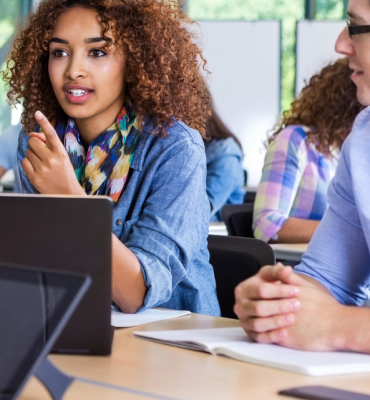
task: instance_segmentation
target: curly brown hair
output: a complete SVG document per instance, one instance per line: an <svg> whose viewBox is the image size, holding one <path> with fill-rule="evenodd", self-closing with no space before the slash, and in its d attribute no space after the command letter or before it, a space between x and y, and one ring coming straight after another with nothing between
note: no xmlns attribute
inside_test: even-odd
<svg viewBox="0 0 370 400"><path fill-rule="evenodd" d="M350 78L352 72L349 68L349 62L347 58L342 58L324 68L310 79L309 84L305 86L300 95L291 105L291 109L284 112L282 118L273 130L272 134L268 140L268 144L275 139L279 132L289 125L303 125L309 128L307 134L309 142L313 143L320 153L330 154L332 149L341 149L342 145L344 141L351 131L355 119L359 112L365 108L358 101L356 95L357 90L355 85Z"/></svg>
<svg viewBox="0 0 370 400"><path fill-rule="evenodd" d="M185 15L178 0L46 0L39 5L36 12L29 16L26 27L18 34L8 60L6 69L3 73L3 78L11 86L7 96L10 104L18 104L23 100L24 109L21 121L27 131L31 131L36 124L34 113L38 110L42 111L49 120L59 119L64 113L55 96L48 74L49 44L52 32L58 18L63 12L72 7L83 7L97 10L102 22L104 35L109 47L112 43L104 34L109 30L113 30L115 42L125 50L127 61L126 92L130 97L139 117L147 116L154 118L158 127L156 134L166 136L166 129L173 124L173 119L181 120L189 126L199 131L202 137L206 137L205 127L210 111L210 100L200 68L205 68L205 61L188 24L193 22Z"/></svg>

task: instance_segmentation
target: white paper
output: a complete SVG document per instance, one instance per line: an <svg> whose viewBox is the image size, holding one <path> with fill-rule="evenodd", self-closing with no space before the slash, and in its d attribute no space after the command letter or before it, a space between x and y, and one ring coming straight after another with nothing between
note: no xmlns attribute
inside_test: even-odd
<svg viewBox="0 0 370 400"><path fill-rule="evenodd" d="M166 310L158 309L150 309L134 314L126 314L112 309L111 318L111 322L112 326L119 328L124 328L142 325L165 320L176 318L191 314L191 311Z"/></svg>
<svg viewBox="0 0 370 400"><path fill-rule="evenodd" d="M149 339L172 345L207 351L215 355L224 355L242 361L275 368L306 375L317 376L334 375L370 372L370 355L351 352L313 352L296 350L270 344L258 344L249 339L242 328L219 328L215 329L187 330L145 332L134 332L133 336Z"/></svg>

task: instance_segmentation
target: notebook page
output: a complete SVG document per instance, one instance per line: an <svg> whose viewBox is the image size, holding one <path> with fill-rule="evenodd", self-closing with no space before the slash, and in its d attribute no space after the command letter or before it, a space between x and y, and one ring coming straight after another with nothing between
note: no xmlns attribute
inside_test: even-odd
<svg viewBox="0 0 370 400"><path fill-rule="evenodd" d="M216 329L146 332L134 332L134 336L139 336L161 341L161 343L165 343L174 345L181 344L181 347L186 347L186 343L192 342L201 345L214 355L224 355L238 360L275 368L297 373L314 376L319 376L345 374L364 372L370 372L370 355L348 352L312 352L290 349L275 345L261 344L253 342L247 337L242 328L220 328Z"/></svg>
<svg viewBox="0 0 370 400"><path fill-rule="evenodd" d="M133 332L132 336L134 337L146 339L160 343L195 350L199 350L213 353L214 349L228 344L232 345L239 342L252 342L246 335L242 329L243 328L221 328L217 329L206 329L188 330L156 331Z"/></svg>
<svg viewBox="0 0 370 400"><path fill-rule="evenodd" d="M150 309L134 314L126 314L116 310L112 309L111 316L111 323L113 327L120 328L124 328L142 325L151 323L180 317L191 314L191 311L166 310L160 309Z"/></svg>
<svg viewBox="0 0 370 400"><path fill-rule="evenodd" d="M357 373L370 372L370 355L350 352L315 352L303 351L285 348L277 345L271 345L252 343L234 344L226 343L217 348L212 351L217 354L223 355L243 361L271 367L301 374L313 376L318 376L335 375Z"/></svg>

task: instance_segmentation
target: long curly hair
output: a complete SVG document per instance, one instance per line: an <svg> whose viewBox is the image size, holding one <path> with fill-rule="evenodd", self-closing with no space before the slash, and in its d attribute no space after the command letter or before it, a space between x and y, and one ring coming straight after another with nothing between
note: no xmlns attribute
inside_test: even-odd
<svg viewBox="0 0 370 400"><path fill-rule="evenodd" d="M129 95L139 117L145 116L154 118L157 127L156 134L166 136L166 129L173 124L173 119L181 120L189 126L199 131L203 138L206 138L205 126L210 113L210 99L200 68L205 69L205 62L195 36L188 27L193 22L185 15L178 0L46 0L40 3L36 12L30 14L25 28L21 30L14 42L3 77L10 87L7 96L11 104L23 103L24 110L21 121L27 131L31 131L36 124L34 113L38 110L42 111L50 121L65 115L55 96L48 74L49 44L53 29L59 16L70 7L84 7L96 10L101 19L105 39L112 45L109 39L105 35L108 30L113 30L114 40L125 50L127 61L126 94Z"/></svg>
<svg viewBox="0 0 370 400"><path fill-rule="evenodd" d="M347 58L341 58L334 63L328 65L310 79L309 84L305 86L300 95L292 104L290 109L284 112L282 118L272 131L272 135L267 139L270 144L284 128L290 125L304 125L310 130L307 132L308 142L313 143L319 152L325 154L330 154L332 150L341 148L344 141L351 131L355 119L359 112L365 108L361 105L357 99L356 94L357 89L351 78L352 71L349 68L349 62Z"/></svg>

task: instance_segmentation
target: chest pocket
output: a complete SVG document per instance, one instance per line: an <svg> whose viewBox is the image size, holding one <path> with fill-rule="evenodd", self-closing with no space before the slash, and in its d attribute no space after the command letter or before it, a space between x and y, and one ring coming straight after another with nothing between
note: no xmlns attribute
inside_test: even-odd
<svg viewBox="0 0 370 400"><path fill-rule="evenodd" d="M133 226L140 218L140 216L137 217L132 219L124 222L123 224L122 231L120 237L121 242L125 243L126 242L128 241L129 237L132 232Z"/></svg>

